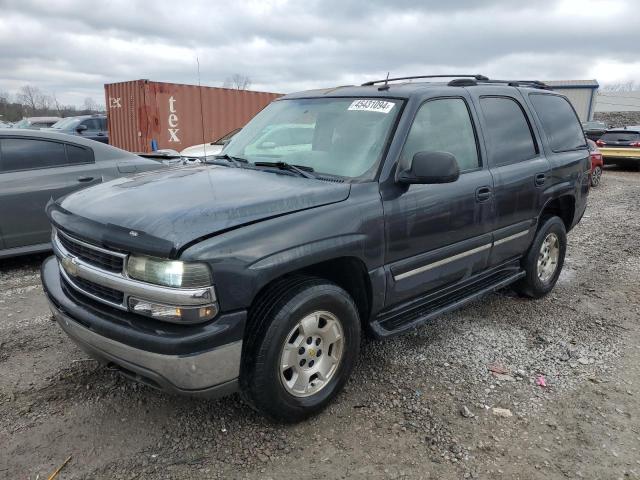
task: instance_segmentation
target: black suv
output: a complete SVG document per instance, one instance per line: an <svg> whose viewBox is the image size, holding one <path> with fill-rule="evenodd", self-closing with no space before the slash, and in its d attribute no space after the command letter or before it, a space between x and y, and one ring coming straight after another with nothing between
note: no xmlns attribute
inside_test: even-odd
<svg viewBox="0 0 640 480"><path fill-rule="evenodd" d="M104 143L108 143L107 117L104 115L97 114L95 115L88 115L69 117L60 120L49 128L42 130L79 136Z"/></svg>
<svg viewBox="0 0 640 480"><path fill-rule="evenodd" d="M508 284L531 299L543 296L554 287L564 262L568 231L578 223L585 210L589 185L590 159L583 131L570 102L538 82L497 81L478 75L443 82L397 79L286 95L270 104L235 136L219 157L199 166L143 174L93 187L48 204L47 211L54 228L55 255L42 265L42 280L57 322L83 349L138 381L173 392L200 395L218 395L240 390L255 408L274 419L294 422L322 409L344 386L358 357L362 331L380 339L411 330L429 320ZM263 140L275 130L288 141L276 144Z"/></svg>

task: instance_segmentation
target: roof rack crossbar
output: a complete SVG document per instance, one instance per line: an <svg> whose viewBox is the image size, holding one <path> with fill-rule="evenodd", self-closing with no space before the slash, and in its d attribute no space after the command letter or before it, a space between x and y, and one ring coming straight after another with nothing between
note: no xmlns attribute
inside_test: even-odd
<svg viewBox="0 0 640 480"><path fill-rule="evenodd" d="M486 76L478 74L464 74L460 75L424 75L392 78L370 81L364 83L360 86L372 86L379 83L387 83L393 81L408 80L430 78L451 78L458 77L473 78L480 81L485 81L490 80Z"/></svg>
<svg viewBox="0 0 640 480"><path fill-rule="evenodd" d="M480 82L485 83L490 83L505 84L511 86L529 86L535 88L552 90L552 87L538 80L506 80L490 79L485 80L480 80Z"/></svg>

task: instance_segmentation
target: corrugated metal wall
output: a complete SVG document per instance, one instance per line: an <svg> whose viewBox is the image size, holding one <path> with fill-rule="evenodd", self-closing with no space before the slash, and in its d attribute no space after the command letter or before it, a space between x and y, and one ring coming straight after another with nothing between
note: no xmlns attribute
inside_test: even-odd
<svg viewBox="0 0 640 480"><path fill-rule="evenodd" d="M110 143L130 151L144 151L144 137L140 123L146 120L144 93L144 83L137 81L130 81L105 85L105 104L107 108Z"/></svg>
<svg viewBox="0 0 640 480"><path fill-rule="evenodd" d="M105 85L106 104L108 108L110 144L129 151L148 152L152 150L152 144L158 148L169 148L179 151L189 146L212 141L235 129L243 126L263 108L281 94L158 82L140 80Z"/></svg>

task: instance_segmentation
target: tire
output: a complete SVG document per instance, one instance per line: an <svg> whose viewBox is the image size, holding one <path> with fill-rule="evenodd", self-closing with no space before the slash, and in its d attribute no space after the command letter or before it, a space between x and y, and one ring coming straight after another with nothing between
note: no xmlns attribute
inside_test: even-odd
<svg viewBox="0 0 640 480"><path fill-rule="evenodd" d="M596 187L600 184L603 170L601 166L596 166L593 170L591 174L591 185L592 187Z"/></svg>
<svg viewBox="0 0 640 480"><path fill-rule="evenodd" d="M519 294L531 298L540 298L547 294L554 288L563 267L567 242L566 229L563 221L558 216L542 217L540 226L530 248L522 261L523 268L527 275L515 285L515 289ZM545 245L546 249L557 240L557 256L553 262L554 255L550 254L547 258L542 247L546 240L552 242ZM539 259L543 265L539 268Z"/></svg>
<svg viewBox="0 0 640 480"><path fill-rule="evenodd" d="M279 282L265 292L250 313L249 326L251 332L245 341L240 384L243 396L253 408L262 414L276 421L287 423L298 422L322 410L344 386L352 371L359 354L361 332L359 315L353 299L346 291L334 284L321 279L306 277L299 277Z"/></svg>

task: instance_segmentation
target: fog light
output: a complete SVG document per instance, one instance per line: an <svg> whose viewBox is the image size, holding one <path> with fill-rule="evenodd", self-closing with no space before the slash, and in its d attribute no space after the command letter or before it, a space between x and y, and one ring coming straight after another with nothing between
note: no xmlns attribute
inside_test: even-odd
<svg viewBox="0 0 640 480"><path fill-rule="evenodd" d="M144 300L131 297L128 302L130 311L139 314L160 320L177 323L196 323L206 321L215 317L218 312L217 304L214 304L201 307L185 307L173 306L155 303Z"/></svg>

